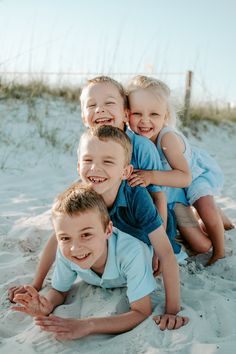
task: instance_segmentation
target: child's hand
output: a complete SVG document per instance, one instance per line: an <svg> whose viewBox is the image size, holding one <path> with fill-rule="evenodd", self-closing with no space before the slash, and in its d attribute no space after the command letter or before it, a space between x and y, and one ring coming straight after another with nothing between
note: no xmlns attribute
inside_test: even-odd
<svg viewBox="0 0 236 354"><path fill-rule="evenodd" d="M153 275L155 277L157 277L160 273L161 275L162 269L161 264L158 258L155 253L154 253L152 261Z"/></svg>
<svg viewBox="0 0 236 354"><path fill-rule="evenodd" d="M8 298L10 302L14 303L13 298L14 300L14 297L18 294L23 294L27 292L27 289L26 291L25 286L29 285L31 284L27 284L27 285L18 286L14 286L10 288L9 287L8 294ZM33 285L30 286L32 286L37 290L39 291L40 289Z"/></svg>
<svg viewBox="0 0 236 354"><path fill-rule="evenodd" d="M28 285L24 287L26 291L25 293L16 294L13 300L16 304L20 304L23 306L13 306L12 309L13 310L26 313L27 314L33 316L45 316L51 313L53 309L53 305L52 304L46 297L39 295L39 294L35 288L29 285Z"/></svg>
<svg viewBox="0 0 236 354"><path fill-rule="evenodd" d="M128 181L130 186L133 187L137 186L146 187L152 183L150 182L151 176L151 171L145 170L134 170L130 177L129 177Z"/></svg>
<svg viewBox="0 0 236 354"><path fill-rule="evenodd" d="M158 325L159 325L160 330L164 330L166 329L171 330L178 329L183 326L187 324L189 322L189 318L187 317L175 315L167 314L162 315L154 316L153 319L156 323Z"/></svg>
<svg viewBox="0 0 236 354"><path fill-rule="evenodd" d="M43 330L48 332L52 332L56 334L56 339L64 340L71 339L76 339L84 337L90 334L91 325L89 321L85 319L86 320L80 320L69 318L67 319L52 315L47 317L43 316L35 317L35 324L39 326Z"/></svg>
<svg viewBox="0 0 236 354"><path fill-rule="evenodd" d="M13 298L16 296L14 295L26 293L27 292L24 286L15 286L10 288L9 287L8 294L8 299L11 300L9 301L13 303L13 301L14 303Z"/></svg>

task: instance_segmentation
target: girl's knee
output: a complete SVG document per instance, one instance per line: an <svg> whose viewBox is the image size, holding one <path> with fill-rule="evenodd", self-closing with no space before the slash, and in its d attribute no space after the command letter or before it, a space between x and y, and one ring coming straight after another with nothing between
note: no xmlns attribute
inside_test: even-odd
<svg viewBox="0 0 236 354"><path fill-rule="evenodd" d="M206 253L211 249L212 245L211 241L210 240L206 240L206 241L199 245L199 251L197 252L202 253Z"/></svg>

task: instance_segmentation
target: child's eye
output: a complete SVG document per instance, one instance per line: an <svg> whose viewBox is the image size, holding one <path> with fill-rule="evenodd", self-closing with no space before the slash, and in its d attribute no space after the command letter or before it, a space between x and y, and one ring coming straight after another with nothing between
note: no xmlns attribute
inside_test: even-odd
<svg viewBox="0 0 236 354"><path fill-rule="evenodd" d="M91 104L87 105L87 108L94 108L95 106L95 104Z"/></svg>
<svg viewBox="0 0 236 354"><path fill-rule="evenodd" d="M61 238L60 236L60 241L65 242L70 240L70 238L66 236L62 236Z"/></svg>
<svg viewBox="0 0 236 354"><path fill-rule="evenodd" d="M159 114L155 112L151 113L151 116L159 116Z"/></svg>
<svg viewBox="0 0 236 354"><path fill-rule="evenodd" d="M130 114L133 116L138 116L136 117L141 116L141 113L135 112L134 112Z"/></svg>
<svg viewBox="0 0 236 354"><path fill-rule="evenodd" d="M81 235L82 238L86 238L87 239L92 237L93 235L90 233L85 233Z"/></svg>
<svg viewBox="0 0 236 354"><path fill-rule="evenodd" d="M107 105L112 105L116 103L112 101L111 101L106 102Z"/></svg>
<svg viewBox="0 0 236 354"><path fill-rule="evenodd" d="M92 159L83 159L83 162L87 163L92 162Z"/></svg>
<svg viewBox="0 0 236 354"><path fill-rule="evenodd" d="M107 164L114 164L114 162L110 160L104 160L104 163Z"/></svg>

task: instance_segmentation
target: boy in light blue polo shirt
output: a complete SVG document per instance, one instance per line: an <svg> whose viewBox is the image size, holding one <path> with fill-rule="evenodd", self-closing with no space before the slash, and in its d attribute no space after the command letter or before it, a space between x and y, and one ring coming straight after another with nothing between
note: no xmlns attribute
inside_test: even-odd
<svg viewBox="0 0 236 354"><path fill-rule="evenodd" d="M77 183L71 186L58 197L52 209L52 219L58 243L58 249L55 268L52 281L52 289L44 296L40 295L32 286L25 286L26 293L15 295L14 301L22 306L15 306L11 309L34 316L35 322L43 330L56 334L56 338L61 340L81 338L90 334L107 333L121 333L132 329L149 316L152 312L150 294L156 287L156 283L152 275L152 268L151 263L152 251L148 246L132 237L117 230L112 230L112 224L103 198L88 186ZM49 314L53 312L54 308L64 303L68 292L78 275L87 283L107 288L127 286L127 294L130 304L130 311L126 313L108 317L79 319L63 318ZM188 322L187 317L179 317L179 321L170 329L180 327Z"/></svg>

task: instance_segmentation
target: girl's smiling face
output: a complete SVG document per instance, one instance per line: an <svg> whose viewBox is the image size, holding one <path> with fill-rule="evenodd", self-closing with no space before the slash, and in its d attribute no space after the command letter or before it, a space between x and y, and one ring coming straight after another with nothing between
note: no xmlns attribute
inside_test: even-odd
<svg viewBox="0 0 236 354"><path fill-rule="evenodd" d="M147 137L155 143L157 139L158 135L160 131L167 123L168 118L168 114L167 105L164 99L159 96L155 95L155 92L152 88L144 89L141 88L134 91L129 94L129 105L130 109L129 118L129 124L131 129L136 133L143 136Z"/></svg>

